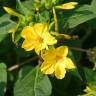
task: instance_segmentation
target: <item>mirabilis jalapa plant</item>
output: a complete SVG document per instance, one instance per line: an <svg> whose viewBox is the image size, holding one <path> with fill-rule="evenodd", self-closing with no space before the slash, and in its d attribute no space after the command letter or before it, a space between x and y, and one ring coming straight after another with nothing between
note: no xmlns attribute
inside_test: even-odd
<svg viewBox="0 0 96 96"><path fill-rule="evenodd" d="M21 44L21 48L23 48L27 51L35 50L36 54L42 57L43 61L41 64L39 64L41 72L44 74L56 74L54 75L58 78L56 79L63 79L65 76L67 68L68 69L72 69L76 68L74 64L70 58L68 56L67 58L68 52L68 46L57 46L55 49L55 44L58 44L58 37L62 37L66 39L70 39L72 37L66 34L60 34L58 24L58 19L60 18L57 18L56 10L64 11L65 10L74 9L75 7L78 3L76 2L71 2L63 4L63 1L61 5L59 1L60 0L44 0L38 1L40 0L34 0L33 4L32 9L28 10L22 5L20 13L16 12L12 9L8 7L4 7L4 10L8 13L14 16L18 17L17 26L9 31L12 32L12 41L15 43L21 43L18 41L21 41L23 37L23 41ZM49 13L49 17L42 17L42 12L45 12L45 14ZM26 12L22 12L23 8L22 10L23 6L27 10ZM21 3L19 0L18 0L17 2L19 5L20 7Z"/></svg>

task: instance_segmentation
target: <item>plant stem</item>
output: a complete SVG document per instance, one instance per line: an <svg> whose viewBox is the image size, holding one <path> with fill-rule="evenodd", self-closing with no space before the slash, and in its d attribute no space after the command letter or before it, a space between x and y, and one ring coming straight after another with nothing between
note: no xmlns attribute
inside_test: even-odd
<svg viewBox="0 0 96 96"><path fill-rule="evenodd" d="M83 52L89 53L93 53L94 52L86 49L85 49L73 47L69 47L70 49Z"/></svg>
<svg viewBox="0 0 96 96"><path fill-rule="evenodd" d="M36 57L33 57L19 64L16 64L8 68L8 71L12 71L16 69L17 69L23 65L27 63L35 60L38 59L38 56L34 56Z"/></svg>

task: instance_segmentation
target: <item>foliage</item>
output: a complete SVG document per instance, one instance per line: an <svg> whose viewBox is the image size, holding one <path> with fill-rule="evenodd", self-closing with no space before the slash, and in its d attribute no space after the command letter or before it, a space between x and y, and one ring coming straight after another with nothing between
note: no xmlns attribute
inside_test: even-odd
<svg viewBox="0 0 96 96"><path fill-rule="evenodd" d="M12 0L14 1L8 0L0 0L0 96L57 96L96 96L96 41L96 26L96 0Z"/></svg>

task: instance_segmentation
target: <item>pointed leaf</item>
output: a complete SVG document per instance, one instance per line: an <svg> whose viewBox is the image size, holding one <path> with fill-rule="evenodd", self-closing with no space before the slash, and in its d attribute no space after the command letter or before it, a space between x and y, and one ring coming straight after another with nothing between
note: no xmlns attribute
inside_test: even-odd
<svg viewBox="0 0 96 96"><path fill-rule="evenodd" d="M89 20L96 18L96 16L90 9L90 5L85 5L83 6L79 7L81 8L76 9L73 11L71 11L73 12L68 14L64 13L67 15L64 16L65 20L65 22L66 20L68 24L67 24L70 28L74 28L74 27L78 26L78 25L88 21Z"/></svg>
<svg viewBox="0 0 96 96"><path fill-rule="evenodd" d="M10 21L10 16L5 14L5 16L4 14L1 18L0 16L0 22L1 20L0 25L0 42L4 39L11 29L15 28L16 24L16 23L11 20ZM8 16L8 17L7 18L7 16Z"/></svg>
<svg viewBox="0 0 96 96"><path fill-rule="evenodd" d="M0 63L0 96L4 96L4 94L6 91L7 78L7 76L6 65L4 63Z"/></svg>
<svg viewBox="0 0 96 96"><path fill-rule="evenodd" d="M36 68L30 71L23 79L16 82L14 90L14 96L50 96L51 92L51 84L47 76L43 75L40 71L38 67L36 67Z"/></svg>
<svg viewBox="0 0 96 96"><path fill-rule="evenodd" d="M17 0L17 10L26 16L30 15L32 13L27 7L23 5L23 2L22 4L20 0Z"/></svg>

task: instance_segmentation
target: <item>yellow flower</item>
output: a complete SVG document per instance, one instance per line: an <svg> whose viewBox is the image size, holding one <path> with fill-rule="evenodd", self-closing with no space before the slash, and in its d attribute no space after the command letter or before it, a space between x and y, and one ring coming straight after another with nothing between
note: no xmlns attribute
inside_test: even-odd
<svg viewBox="0 0 96 96"><path fill-rule="evenodd" d="M22 49L23 47L26 51L30 51L34 49L35 49L35 51L38 55L40 52L40 50L47 48L48 48L48 45L52 45L56 43L57 43L57 41L54 37L49 34L48 29L48 25L47 24L38 23L36 24L32 25L34 26L26 26L21 33L21 36L25 39L22 45Z"/></svg>
<svg viewBox="0 0 96 96"><path fill-rule="evenodd" d="M52 50L46 50L44 54L42 54L42 59L43 57L44 61L41 66L41 71L45 74L53 74L53 72L58 79L63 79L64 78L66 73L66 69L70 69L75 68L75 67L71 59L67 57L68 51L68 47L66 46L61 46L57 48Z"/></svg>
<svg viewBox="0 0 96 96"><path fill-rule="evenodd" d="M76 2L71 2L67 3L60 5L54 7L60 9L66 9L64 10L70 9L74 9L75 7L78 3Z"/></svg>

